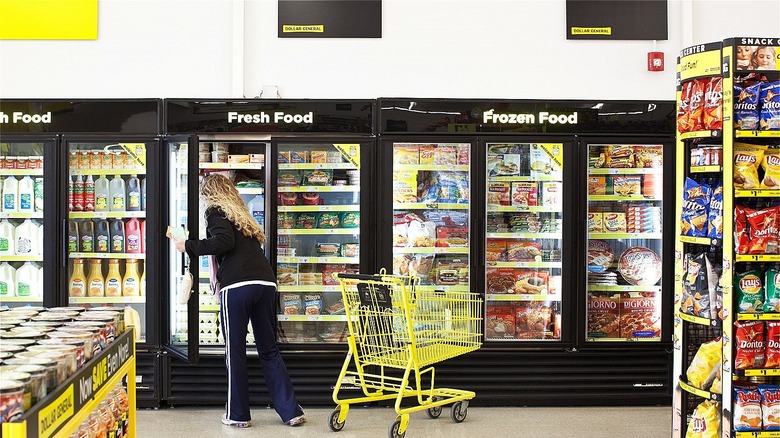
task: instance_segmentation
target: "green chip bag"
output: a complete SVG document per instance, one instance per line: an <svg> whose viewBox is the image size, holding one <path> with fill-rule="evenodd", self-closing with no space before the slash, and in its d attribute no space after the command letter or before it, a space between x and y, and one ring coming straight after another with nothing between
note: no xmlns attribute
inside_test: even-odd
<svg viewBox="0 0 780 438"><path fill-rule="evenodd" d="M736 310L740 313L763 313L764 309L764 288L762 282L762 274L760 270L756 269L752 269L745 272L736 274L735 278L734 287L736 292L738 309Z"/></svg>
<svg viewBox="0 0 780 438"><path fill-rule="evenodd" d="M777 267L773 267L766 270L764 277L765 301L764 311L768 313L780 313L780 271Z"/></svg>

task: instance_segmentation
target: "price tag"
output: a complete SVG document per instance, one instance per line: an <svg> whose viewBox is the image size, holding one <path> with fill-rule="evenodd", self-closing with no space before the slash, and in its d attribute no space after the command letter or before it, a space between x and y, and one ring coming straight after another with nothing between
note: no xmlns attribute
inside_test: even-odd
<svg viewBox="0 0 780 438"><path fill-rule="evenodd" d="M438 209L439 207L438 203L428 203L427 205L426 203L426 208L431 209Z"/></svg>
<svg viewBox="0 0 780 438"><path fill-rule="evenodd" d="M309 315L307 318L307 320L311 322L313 321L317 321L319 320L319 316L315 315Z"/></svg>

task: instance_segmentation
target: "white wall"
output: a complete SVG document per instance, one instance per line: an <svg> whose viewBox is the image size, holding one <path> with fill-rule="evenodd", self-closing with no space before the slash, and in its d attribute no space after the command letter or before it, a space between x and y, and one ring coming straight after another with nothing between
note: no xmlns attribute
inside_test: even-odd
<svg viewBox="0 0 780 438"><path fill-rule="evenodd" d="M682 47L732 36L780 36L780 3L776 0L669 0L669 40L657 42L656 50L665 52L666 72L646 72L646 53L654 49L652 41L569 41L565 39L565 0L383 0L383 39L277 39L277 0L243 0L204 0L100 0L99 40L95 41L0 41L0 97L234 97L259 95L263 85L276 85L284 98L367 98L395 96L555 99L674 99L674 60ZM234 26L234 5L244 17L243 59L233 59L233 32L242 32L241 25Z"/></svg>

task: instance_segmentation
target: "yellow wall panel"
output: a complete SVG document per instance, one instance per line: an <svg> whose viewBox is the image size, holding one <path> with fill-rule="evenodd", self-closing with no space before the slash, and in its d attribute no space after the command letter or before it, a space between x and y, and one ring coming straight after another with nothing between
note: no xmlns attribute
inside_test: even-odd
<svg viewBox="0 0 780 438"><path fill-rule="evenodd" d="M0 39L17 40L93 40L97 39L98 24L98 0L0 0Z"/></svg>

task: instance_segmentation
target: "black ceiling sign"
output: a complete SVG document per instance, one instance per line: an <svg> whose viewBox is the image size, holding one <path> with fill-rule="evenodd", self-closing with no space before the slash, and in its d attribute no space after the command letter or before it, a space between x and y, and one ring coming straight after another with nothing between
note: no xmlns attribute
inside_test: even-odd
<svg viewBox="0 0 780 438"><path fill-rule="evenodd" d="M667 0L566 0L566 37L570 40L578 39L601 40L668 40L667 5Z"/></svg>
<svg viewBox="0 0 780 438"><path fill-rule="evenodd" d="M283 38L382 38L382 0L278 0L278 37Z"/></svg>

